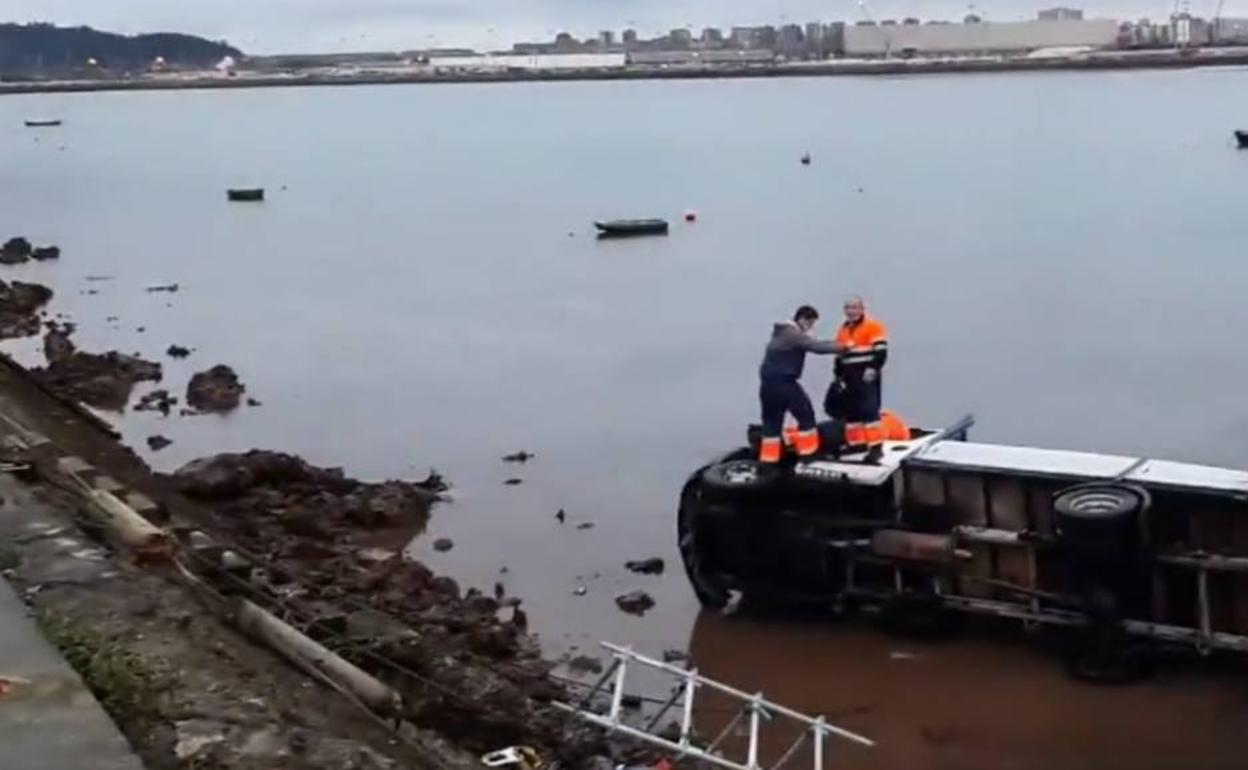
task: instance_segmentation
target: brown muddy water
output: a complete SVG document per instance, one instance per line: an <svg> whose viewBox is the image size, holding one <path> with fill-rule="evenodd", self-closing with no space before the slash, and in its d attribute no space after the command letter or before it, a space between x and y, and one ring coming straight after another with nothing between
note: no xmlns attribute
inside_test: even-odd
<svg viewBox="0 0 1248 770"><path fill-rule="evenodd" d="M701 615L676 561L673 509L686 473L738 441L755 410L755 364L770 321L809 301L832 313L845 292L863 292L894 333L886 398L913 422L935 426L973 409L981 439L1240 465L1247 459L1242 330L1248 327L1248 261L1242 260L1242 195L1248 156L1230 148L1230 130L1243 125L1244 70L761 81L590 83L63 95L0 98L0 232L62 245L61 262L5 270L4 276L44 281L58 290L53 309L80 323L79 346L162 356L172 342L196 349L187 361L166 361L166 385L181 391L190 372L228 362L264 405L221 418L127 414L119 421L126 438L162 470L209 452L263 447L291 451L362 477L421 476L433 465L456 485L411 553L466 584L520 595L550 654L591 650L604 638L651 653L688 648L705 672L802 709L825 712L880 742L877 750L845 754L847 768L1241 768L1248 743L1248 683L1239 665L1169 665L1154 682L1116 690L1070 683L1053 657L1028 644L976 636L948 645L900 643L859 624L761 622ZM659 215L674 220L669 238L605 243L592 239L593 218ZM614 596L647 589L658 603L643 619L619 613ZM669 560L663 577L632 576L624 561L657 555ZM264 205L227 204L226 187L266 185ZM500 456L523 447L539 455L525 466L503 465ZM26 130L29 115L63 117L61 129ZM806 385L821 391L829 368L812 361ZM176 443L152 455L142 441L155 432ZM174 281L183 289L172 296L143 290ZM455 540L446 554L429 548L437 536ZM694 225L677 221L687 207L701 214Z"/></svg>

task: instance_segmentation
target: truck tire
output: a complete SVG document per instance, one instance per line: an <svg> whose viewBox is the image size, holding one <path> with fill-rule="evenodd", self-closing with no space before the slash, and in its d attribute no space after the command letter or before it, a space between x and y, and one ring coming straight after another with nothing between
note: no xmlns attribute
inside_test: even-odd
<svg viewBox="0 0 1248 770"><path fill-rule="evenodd" d="M1122 558L1136 553L1142 545L1141 538L1140 518L1151 502L1146 491L1133 485L1106 482L1080 485L1058 492L1053 504L1059 543L1069 553L1092 557Z"/></svg>
<svg viewBox="0 0 1248 770"><path fill-rule="evenodd" d="M700 604L707 609L722 610L731 599L731 594L720 578L706 569L699 552L697 540L697 514L702 502L696 476L687 483L682 491L679 505L677 527L678 544L683 564L691 586Z"/></svg>
<svg viewBox="0 0 1248 770"><path fill-rule="evenodd" d="M718 463L707 468L700 475L703 489L709 498L723 500L758 498L776 484L782 474L778 466L747 459L741 459Z"/></svg>

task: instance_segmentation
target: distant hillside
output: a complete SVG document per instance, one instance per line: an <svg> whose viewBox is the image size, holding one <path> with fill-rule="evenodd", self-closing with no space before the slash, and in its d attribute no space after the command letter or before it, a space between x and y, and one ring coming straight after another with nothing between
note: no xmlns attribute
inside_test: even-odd
<svg viewBox="0 0 1248 770"><path fill-rule="evenodd" d="M241 57L241 52L225 43L210 41L193 36L173 33L163 33L126 36L94 30L88 27L62 28L47 24L0 24L0 75L40 75L79 72L89 69L88 62L94 59L98 67L113 73L146 71L159 56L171 67L211 67L227 56Z"/></svg>

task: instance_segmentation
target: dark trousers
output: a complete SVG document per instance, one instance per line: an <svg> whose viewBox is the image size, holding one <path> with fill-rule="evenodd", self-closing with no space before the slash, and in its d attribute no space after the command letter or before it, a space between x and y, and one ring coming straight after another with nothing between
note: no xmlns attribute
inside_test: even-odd
<svg viewBox="0 0 1248 770"><path fill-rule="evenodd" d="M846 421L852 423L875 423L881 419L882 385L881 379L877 376L876 381L869 383L862 381L848 383L843 395L843 416Z"/></svg>
<svg viewBox="0 0 1248 770"><path fill-rule="evenodd" d="M813 429L816 425L814 411L810 401L800 383L795 380L763 380L760 385L759 395L762 414L762 437L767 438L781 437L785 413L792 414L798 423L799 429L805 431Z"/></svg>

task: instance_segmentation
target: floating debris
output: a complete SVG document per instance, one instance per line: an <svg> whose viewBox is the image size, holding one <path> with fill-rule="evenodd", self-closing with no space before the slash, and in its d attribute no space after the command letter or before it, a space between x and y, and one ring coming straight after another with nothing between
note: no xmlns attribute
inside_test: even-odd
<svg viewBox="0 0 1248 770"><path fill-rule="evenodd" d="M154 435L147 438L146 442L149 448L153 451L159 451L169 446L173 443L170 439L161 435Z"/></svg>

